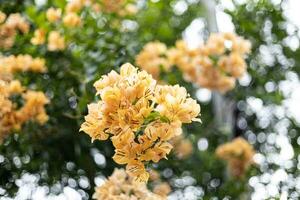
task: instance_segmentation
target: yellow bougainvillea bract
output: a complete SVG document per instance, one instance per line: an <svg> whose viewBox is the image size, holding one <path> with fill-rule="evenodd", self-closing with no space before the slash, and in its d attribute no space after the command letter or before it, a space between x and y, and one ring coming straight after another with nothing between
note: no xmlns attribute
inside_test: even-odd
<svg viewBox="0 0 300 200"><path fill-rule="evenodd" d="M48 119L44 106L50 102L43 92L34 91L26 89L26 87L22 86L20 81L14 80L13 74L20 72L30 71L35 72L46 72L45 61L40 58L33 58L29 55L24 55L12 56L14 55L6 57L0 57L0 137L1 141L8 133L14 129L16 130L20 129L22 125L26 122L30 120L34 120L41 124L45 123ZM13 95L19 95L24 101L21 107L18 108L17 104L9 98Z"/></svg>
<svg viewBox="0 0 300 200"><path fill-rule="evenodd" d="M100 186L95 188L95 192L93 196L93 199L100 200L108 199L125 200L135 200L139 199L148 200L166 200L166 197L155 194L147 189L147 187L145 183L138 182L134 181L132 177L128 176L128 174L122 169L115 169L113 173L109 178L109 179L105 181L103 185Z"/></svg>
<svg viewBox="0 0 300 200"><path fill-rule="evenodd" d="M250 52L251 46L250 42L232 33L212 33L205 44L195 49L190 49L184 41L180 40L176 42L175 47L168 49L163 43L157 42L151 42L145 45L143 49L136 57L136 62L138 66L154 76L154 78L158 80L162 69L165 71L170 71L171 66L176 66L183 74L183 78L187 81L194 83L202 87L218 91L222 93L232 90L235 86L236 79L241 77L246 73L247 65L244 59L246 55Z"/></svg>
<svg viewBox="0 0 300 200"><path fill-rule="evenodd" d="M28 33L30 26L29 28L29 24L19 13L15 13L11 14L7 17L6 18L6 14L0 11L0 48L7 49L11 48L13 45L15 41L15 38L18 32L19 31L23 33Z"/></svg>
<svg viewBox="0 0 300 200"><path fill-rule="evenodd" d="M93 139L106 140L110 138L115 148L115 154L112 158L119 164L127 164L126 169L129 174L135 177L136 180L145 182L149 179L149 174L146 170L144 164L150 161L157 162L161 159L166 157L172 149L172 145L168 141L176 136L182 133L181 127L183 123L189 123L200 120L196 117L200 114L200 107L194 99L190 98L184 87L177 86L157 85L155 80L145 71L140 71L132 65L128 63L121 66L120 74L112 70L108 75L102 76L94 85L101 100L88 106L89 113L85 118L85 122L81 125L81 130L87 133Z"/></svg>
<svg viewBox="0 0 300 200"><path fill-rule="evenodd" d="M230 171L233 176L239 177L243 175L251 164L253 163L253 157L255 153L253 146L248 143L245 139L239 137L228 143L223 144L219 146L216 150L216 154L219 158L227 161L229 166Z"/></svg>

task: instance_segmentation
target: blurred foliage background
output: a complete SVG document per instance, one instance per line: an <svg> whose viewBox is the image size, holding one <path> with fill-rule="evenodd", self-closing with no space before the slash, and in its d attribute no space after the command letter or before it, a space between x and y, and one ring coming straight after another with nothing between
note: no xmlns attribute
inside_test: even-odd
<svg viewBox="0 0 300 200"><path fill-rule="evenodd" d="M18 195L19 199L24 199L20 193L20 188L26 186L32 193L38 185L46 189L49 194L56 195L62 193L67 186L75 189L85 199L91 199L95 185L105 177L109 176L117 165L111 158L114 153L110 141L96 141L92 143L87 135L79 132L79 128L87 111L86 105L95 100L93 84L102 75L113 69L117 70L122 63L129 62L134 63L134 58L146 42L158 40L170 46L183 36L184 31L196 20L201 20L204 26L198 37L208 38L206 15L208 11L201 0L168 0L138 1L139 12L135 15L126 18L107 13L93 14L87 9L82 12L85 20L81 28L62 30L69 44L65 51L49 52L45 46L35 46L30 43L33 31L24 36L18 35L14 46L10 50L1 49L1 55L24 54L45 58L48 69L48 73L41 75L19 74L18 78L30 88L44 91L52 102L46 107L50 120L43 126L28 122L19 133L10 134L0 146L0 195L4 199ZM234 119L234 130L229 132L215 126L212 100L201 100L199 96L204 90L184 81L179 71L175 69L170 73L164 75L163 79L171 84L179 84L186 87L192 96L200 99L202 124L193 124L184 127L184 134L193 144L193 154L184 160L179 160L173 153L168 159L152 165L172 187L171 199L263 199L278 198L284 193L291 199L300 199L299 165L299 124L287 110L284 105L293 90L289 83L297 80L300 69L300 49L292 47L290 40L299 42L299 29L284 16L285 1L257 0L240 3L232 0L233 9L223 10L231 17L236 33L252 41L252 52L248 58L248 74L233 91L227 93L225 97L235 101ZM255 157L256 165L249 170L245 176L239 179L229 176L224 162L216 158L214 153L217 146L226 142L237 136L242 136L255 146L257 153ZM45 11L50 7L64 7L66 1L54 0L45 1L15 0L0 0L0 9L7 14L18 12L24 14L31 24L31 29L42 27L47 30L60 27L53 27L45 22ZM279 178L273 180L276 174Z"/></svg>

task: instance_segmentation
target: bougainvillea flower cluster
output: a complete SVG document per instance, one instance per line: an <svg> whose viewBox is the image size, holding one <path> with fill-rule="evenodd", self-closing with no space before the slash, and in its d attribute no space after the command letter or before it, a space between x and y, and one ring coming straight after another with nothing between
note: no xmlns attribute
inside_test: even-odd
<svg viewBox="0 0 300 200"><path fill-rule="evenodd" d="M45 61L40 58L33 58L29 55L24 55L12 56L14 55L6 57L0 57L0 141L9 133L13 130L19 130L26 121L32 120L37 122L41 124L45 123L48 119L44 106L50 102L43 92L34 91L30 90L23 86L19 80L14 80L13 75L18 72L32 71L33 72L46 72ZM13 96L21 96L23 103L19 105L10 98Z"/></svg>
<svg viewBox="0 0 300 200"><path fill-rule="evenodd" d="M189 48L185 42L181 40L176 42L176 46L169 49L168 50L164 44L157 42L151 42L145 45L144 49L136 56L136 62L139 67L150 73L157 79L158 79L161 72L160 69L165 69L170 70L171 66L175 66L182 71L184 80L200 85L199 86L224 93L234 88L235 86L236 79L241 77L246 73L247 65L245 61L245 56L251 51L251 43L247 40L232 33L212 33L205 44L197 48L193 49Z"/></svg>
<svg viewBox="0 0 300 200"><path fill-rule="evenodd" d="M7 18L6 14L0 11L0 48L7 49L11 48L13 45L15 41L15 38L19 30L22 33L28 33L30 27L28 22L18 13L14 13L10 14Z"/></svg>
<svg viewBox="0 0 300 200"><path fill-rule="evenodd" d="M166 197L155 194L147 189L147 187L145 183L139 182L134 181L132 177L128 176L124 169L115 169L112 175L105 181L103 185L100 186L95 188L95 192L93 196L93 199L100 200L108 199L109 200L143 200L166 200Z"/></svg>
<svg viewBox="0 0 300 200"><path fill-rule="evenodd" d="M183 123L190 123L193 121L199 121L198 116L200 112L200 107L194 99L190 98L185 88L179 86L157 85L155 80L145 71L140 71L132 65L128 63L121 66L120 74L112 70L108 75L102 76L94 85L101 100L88 106L88 114L85 118L85 122L81 125L81 130L87 133L93 139L106 140L110 138L115 148L115 154L112 158L119 164L126 164L126 171L138 181L147 181L150 174L146 171L145 164L150 161L157 162L168 155L172 148L169 140L182 133L181 127Z"/></svg>
<svg viewBox="0 0 300 200"><path fill-rule="evenodd" d="M171 67L171 63L169 61L166 57L167 51L167 46L164 44L160 42L150 42L144 46L142 51L136 56L136 64L142 69L146 71L152 75L154 79L158 80L161 73L161 70L168 72L169 71Z"/></svg>
<svg viewBox="0 0 300 200"><path fill-rule="evenodd" d="M160 175L159 172L153 169L149 170L149 175L150 185L152 189L153 187L153 193L154 193L166 198L170 193L171 193L172 189L168 182L165 182L162 180Z"/></svg>
<svg viewBox="0 0 300 200"><path fill-rule="evenodd" d="M250 42L234 34L230 33L212 33L207 42L200 50L203 58L199 64L201 65L200 75L196 82L201 86L209 89L216 90L221 92L225 92L234 88L236 79L242 77L245 73L247 69L247 65L244 59L245 55L250 52L251 46Z"/></svg>
<svg viewBox="0 0 300 200"><path fill-rule="evenodd" d="M244 139L240 137L239 137L228 143L223 144L219 146L216 150L216 154L219 158L227 161L228 163L229 169L232 175L236 177L238 177L242 176L253 162L253 157L255 153L253 146L250 144Z"/></svg>
<svg viewBox="0 0 300 200"><path fill-rule="evenodd" d="M183 134L178 136L174 137L170 142L174 148L174 152L177 158L180 159L185 159L189 157L192 154L193 150L193 146L192 142L188 139L185 139Z"/></svg>
<svg viewBox="0 0 300 200"><path fill-rule="evenodd" d="M47 47L49 51L60 51L65 49L68 43L66 39L62 30L66 30L81 27L84 23L84 16L87 16L82 14L83 8L91 8L93 12L115 13L123 16L135 14L137 12L137 8L132 4L127 3L127 1L121 0L110 0L108 1L104 0L100 1L82 0L71 0L62 8L56 8L52 7L47 9L45 16L47 20L48 25L52 28L49 32L41 28L37 28L34 32L31 42L34 45L42 45L47 43ZM65 28L58 28L63 27ZM1 15L0 18L1 21Z"/></svg>

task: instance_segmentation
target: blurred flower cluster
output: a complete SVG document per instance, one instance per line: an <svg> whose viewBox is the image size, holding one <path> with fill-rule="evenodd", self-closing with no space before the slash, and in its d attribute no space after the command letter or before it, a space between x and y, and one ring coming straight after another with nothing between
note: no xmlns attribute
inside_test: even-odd
<svg viewBox="0 0 300 200"><path fill-rule="evenodd" d="M153 169L152 168L149 172L149 180L151 181L151 185L153 185L153 191L154 193L159 195L163 197L167 197L170 193L172 190L170 186L167 182L163 182L161 179L159 172Z"/></svg>
<svg viewBox="0 0 300 200"><path fill-rule="evenodd" d="M155 79L159 79L159 76L162 71L168 72L172 66L178 67L182 72L185 80L198 84L199 86L224 93L234 88L236 79L242 77L245 73L247 69L247 65L244 59L246 54L250 52L251 46L250 42L232 33L212 33L206 43L198 48L190 49L184 41L177 41L175 46L169 49L163 44L159 42L151 42L145 45L144 49L136 56L136 64L143 69L152 74Z"/></svg>
<svg viewBox="0 0 300 200"><path fill-rule="evenodd" d="M45 62L42 58L33 58L29 55L23 55L13 56L14 55L6 57L0 57L0 139L4 139L2 138L11 131L20 129L22 125L26 122L30 120L34 120L41 124L45 123L48 119L44 106L50 102L43 92L39 92L30 90L23 86L20 81L14 79L13 74L20 72L32 71L33 72L41 73L46 71ZM16 96L20 96L22 100L18 102L17 100L13 102L14 97L18 97Z"/></svg>
<svg viewBox="0 0 300 200"><path fill-rule="evenodd" d="M144 46L142 51L136 56L136 64L142 69L146 71L152 75L154 79L159 80L159 77L161 73L161 70L168 72L171 68L171 64L167 58L166 57L168 50L166 45L162 43L158 42L151 42L149 43L148 43Z"/></svg>
<svg viewBox="0 0 300 200"><path fill-rule="evenodd" d="M147 189L147 187L145 183L138 182L134 181L132 177L128 176L128 175L125 170L121 169L115 169L113 173L109 178L110 179L106 180L104 184L100 186L95 188L95 192L93 196L94 199L99 200L107 199L128 200L135 200L139 199L150 200L162 200L167 198L156 194L155 194Z"/></svg>
<svg viewBox="0 0 300 200"><path fill-rule="evenodd" d="M45 13L46 18L49 25L54 27L48 32L42 28L38 28L35 30L33 38L31 40L32 45L43 45L46 41L47 34L48 36L47 47L49 51L57 51L64 50L66 46L65 37L64 39L63 33L59 31L59 27L62 26L66 28L72 28L79 27L81 24L80 12L85 5L85 1L78 0L74 0L67 3L64 9L50 7Z"/></svg>
<svg viewBox="0 0 300 200"><path fill-rule="evenodd" d="M253 146L248 143L245 139L241 138L237 138L232 141L231 142L220 145L216 150L216 154L219 158L227 161L228 163L229 169L232 175L236 177L240 177L245 173L248 168L253 162L253 157L255 153Z"/></svg>
<svg viewBox="0 0 300 200"><path fill-rule="evenodd" d="M183 123L189 123L200 120L196 118L200 112L200 107L195 100L189 97L185 88L177 86L157 85L155 80L145 71L140 71L132 65L127 63L121 66L120 73L113 71L103 77L94 84L97 91L101 98L99 102L88 105L89 112L85 119L80 129L88 134L94 139L105 140L110 137L115 148L115 154L112 158L119 164L127 164L126 169L129 174L135 177L136 180L145 182L149 179L149 174L146 170L144 164L150 161L157 162L161 159L166 157L172 149L172 145L168 141L183 132L181 127Z"/></svg>
<svg viewBox="0 0 300 200"><path fill-rule="evenodd" d="M14 42L15 42L15 38L19 30L22 33L28 33L30 26L29 28L29 24L19 13L15 13L11 14L7 17L6 14L0 11L0 48L7 49L8 49L13 46Z"/></svg>
<svg viewBox="0 0 300 200"><path fill-rule="evenodd" d="M185 139L183 135L180 135L175 137L169 142L173 145L175 154L178 159L185 159L191 155L193 151L193 146L192 142L188 139Z"/></svg>
<svg viewBox="0 0 300 200"><path fill-rule="evenodd" d="M93 3L93 7L99 9L97 10L102 11L108 13L114 13L120 16L132 15L137 13L137 7L133 3L129 3L129 1L127 0L104 0L100 1L95 1L97 2Z"/></svg>
<svg viewBox="0 0 300 200"><path fill-rule="evenodd" d="M64 35L65 31L67 31L75 28L79 28L83 25L86 14L82 14L83 8L91 8L93 12L100 13L100 12L111 13L117 13L123 16L131 15L136 13L137 9L134 4L130 4L123 0L106 1L106 0L99 1L85 0L72 0L67 3L64 8L56 8L52 7L47 10L45 14L47 21L46 23L51 27L48 31L41 27L35 30L33 38L31 40L32 45L41 45L45 44L48 35L47 46L49 51L60 51L65 49L67 41Z"/></svg>

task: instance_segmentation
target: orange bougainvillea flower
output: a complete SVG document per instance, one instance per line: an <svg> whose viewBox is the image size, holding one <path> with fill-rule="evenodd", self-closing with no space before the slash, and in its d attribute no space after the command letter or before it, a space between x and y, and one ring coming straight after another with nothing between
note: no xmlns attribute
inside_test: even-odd
<svg viewBox="0 0 300 200"><path fill-rule="evenodd" d="M68 27L75 27L80 25L81 21L80 17L75 13L71 12L72 13L68 13L64 16L63 21L64 25Z"/></svg>
<svg viewBox="0 0 300 200"><path fill-rule="evenodd" d="M0 57L0 141L8 134L13 130L17 130L21 128L27 121L35 121L40 124L44 124L48 120L48 116L45 110L45 105L49 103L48 99L43 92L40 92L29 90L26 87L22 86L21 82L13 79L13 75L18 72L32 71L33 72L46 72L45 61L40 58L33 58L29 55L22 55L14 56L12 55L7 57ZM10 97L17 94L21 96L24 102L19 109L16 107L15 102L12 101Z"/></svg>
<svg viewBox="0 0 300 200"><path fill-rule="evenodd" d="M247 72L247 65L245 61L245 56L251 51L251 43L247 40L232 33L212 33L205 44L197 48L192 49L182 40L177 41L174 47L167 49L165 44L158 42L150 42L146 44L141 52L136 57L136 64L142 69L153 75L155 79L159 80L162 71L169 71L173 65L182 71L183 77L186 81L194 83L202 87L218 91L222 93L232 90L235 86L236 79L241 77Z"/></svg>
<svg viewBox="0 0 300 200"><path fill-rule="evenodd" d="M88 106L89 113L85 118L80 130L86 132L93 140L97 139L102 140L111 139L115 149L114 161L120 164L127 164L126 171L138 181L147 182L149 175L144 165L148 161L156 162L167 157L173 147L168 141L174 137L182 133L181 127L183 123L189 123L200 120L196 117L200 114L200 107L195 100L191 99L184 88L177 85L173 86L164 86L158 85L151 75L144 71L140 71L132 65L127 63L121 66L120 73L113 71L108 74L103 76L100 80L96 81L94 85L101 100Z"/></svg>
<svg viewBox="0 0 300 200"><path fill-rule="evenodd" d="M30 26L28 22L26 21L24 17L22 17L20 13L13 13L7 16L6 15L6 14L0 11L0 48L8 49L12 47L14 45L16 34L17 36L18 31L19 31L24 34L28 33Z"/></svg>
<svg viewBox="0 0 300 200"><path fill-rule="evenodd" d="M171 62L170 64L167 58L166 59L167 48L165 44L158 42L151 42L147 44L146 44L143 49L136 57L136 64L142 69L146 71L152 75L157 81L158 79L162 69L165 71L169 71L171 67Z"/></svg>
<svg viewBox="0 0 300 200"><path fill-rule="evenodd" d="M61 17L62 13L62 10L61 9L49 8L46 13L46 17L49 22L54 22L58 21Z"/></svg>
<svg viewBox="0 0 300 200"><path fill-rule="evenodd" d="M40 45L45 43L46 36L46 32L42 29L38 29L34 32L34 36L31 40L31 43L34 45Z"/></svg>
<svg viewBox="0 0 300 200"><path fill-rule="evenodd" d="M51 51L55 51L64 50L65 48L65 42L64 38L59 32L55 31L51 31L49 34L48 39L48 50Z"/></svg>
<svg viewBox="0 0 300 200"><path fill-rule="evenodd" d="M228 162L229 168L233 176L239 177L242 176L253 162L253 157L255 153L253 146L248 143L245 139L239 137L239 138L234 139L233 141L219 146L216 151L216 155L221 159L225 160Z"/></svg>
<svg viewBox="0 0 300 200"><path fill-rule="evenodd" d="M134 181L132 177L128 176L128 174L122 169L115 169L112 175L105 181L103 185L100 186L95 188L95 192L93 195L93 199L100 200L108 199L125 200L143 199L144 200L166 200L166 196L164 195L155 194L147 189L147 187L145 183L138 182ZM157 193L160 193L165 194L169 188L168 188L164 185L162 185L162 187L156 189Z"/></svg>

